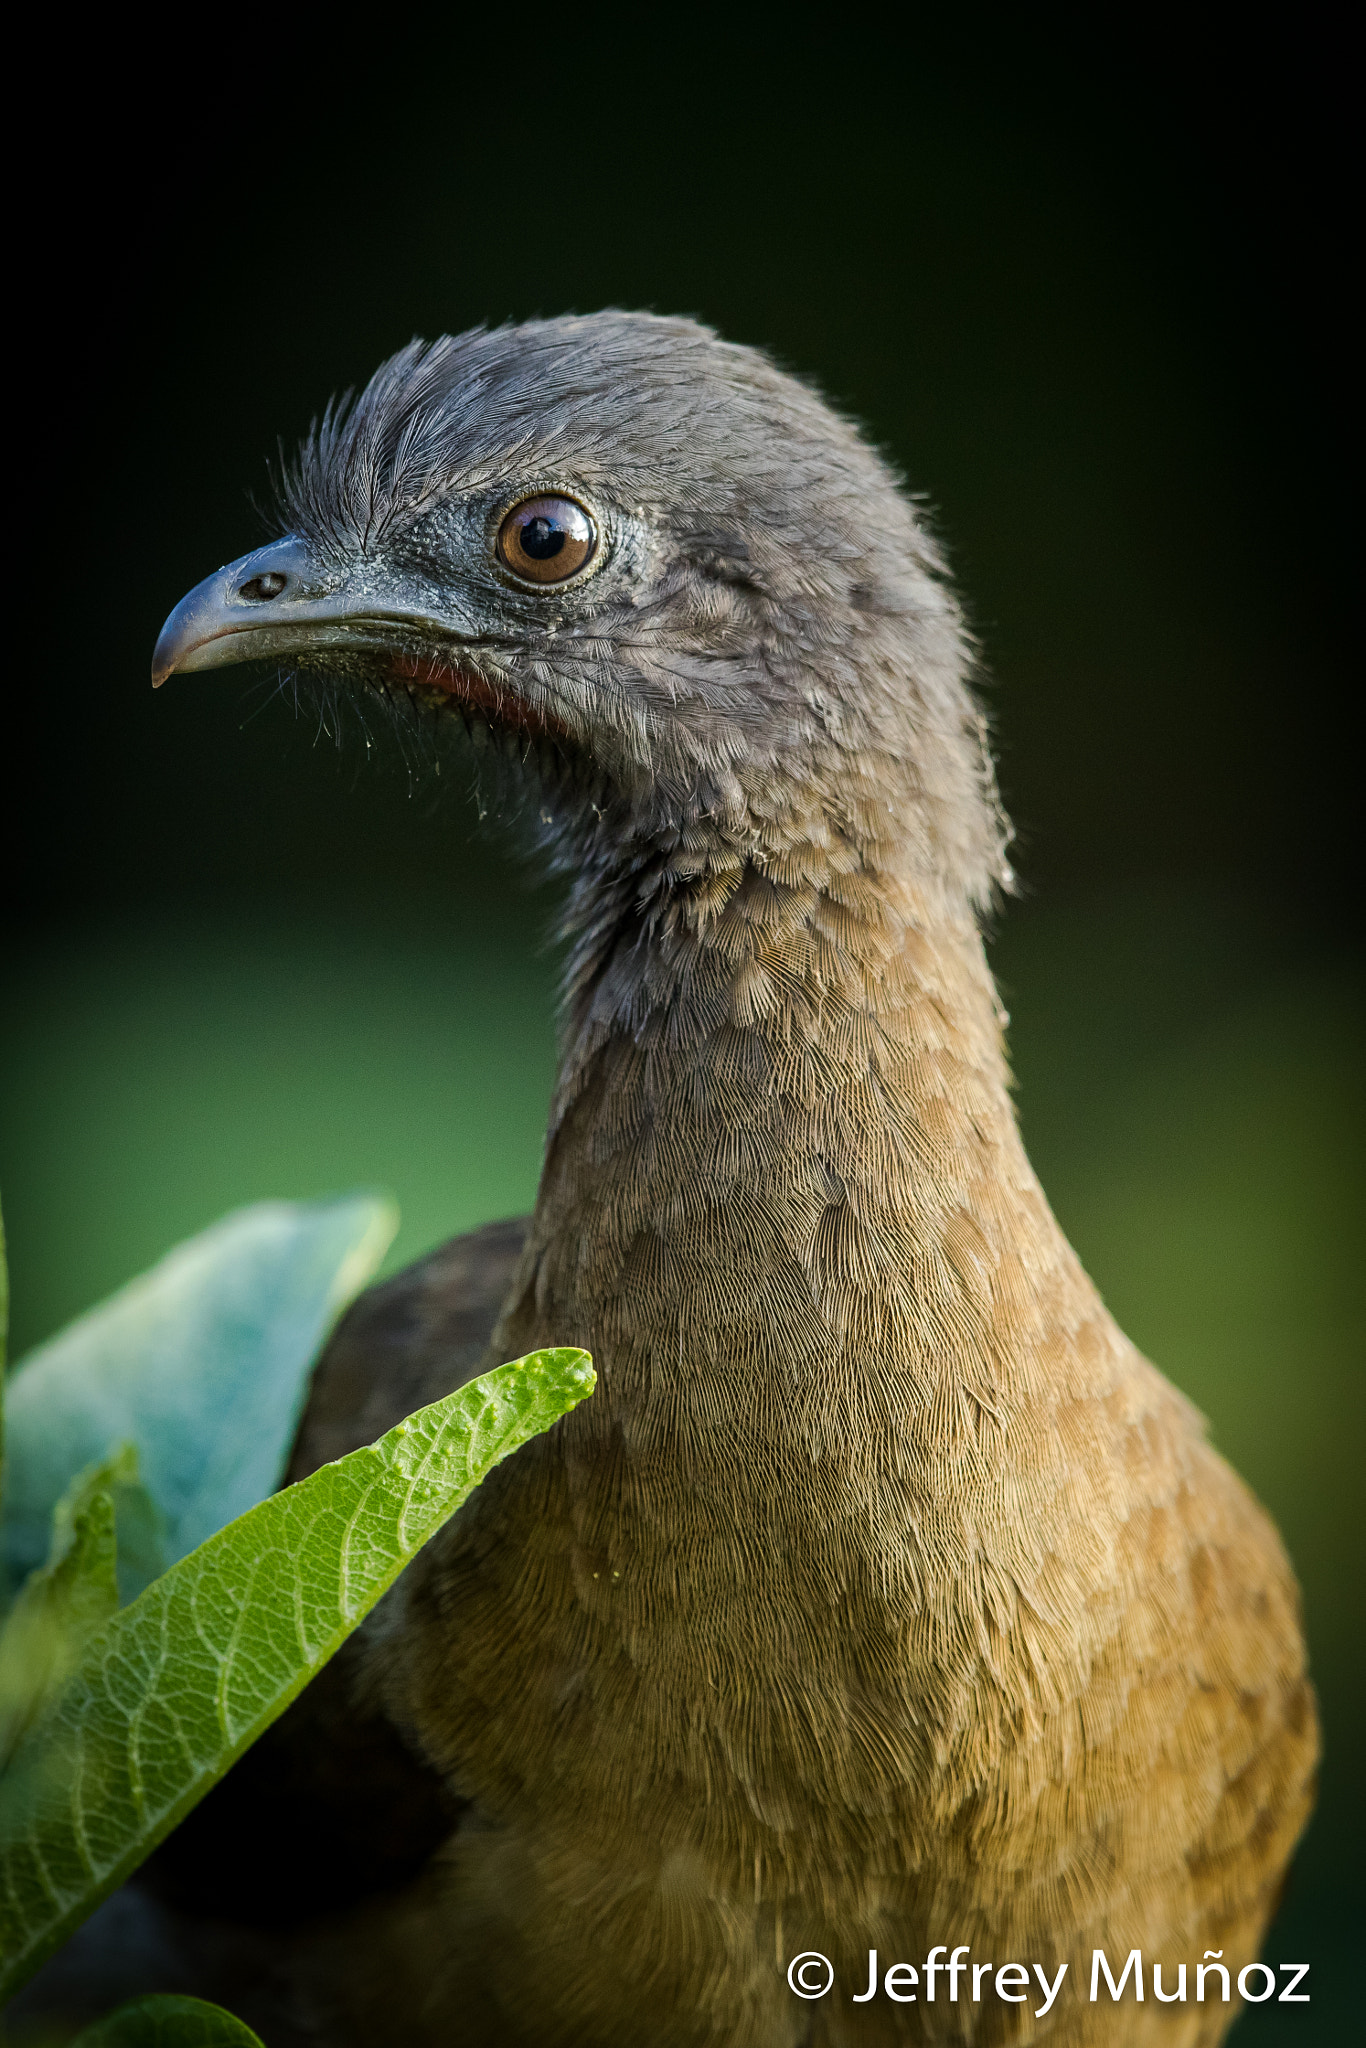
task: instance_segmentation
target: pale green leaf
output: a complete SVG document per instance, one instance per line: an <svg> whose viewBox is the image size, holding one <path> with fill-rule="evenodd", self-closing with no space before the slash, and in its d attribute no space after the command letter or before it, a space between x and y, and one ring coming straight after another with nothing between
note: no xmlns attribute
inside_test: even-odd
<svg viewBox="0 0 1366 2048"><path fill-rule="evenodd" d="M0 1630L0 1773L6 1768L18 1744L58 1695L91 1637L110 1619L119 1606L116 1575L115 1488L137 1483L137 1453L130 1444L78 1476L55 1509L48 1562L28 1578Z"/></svg>
<svg viewBox="0 0 1366 2048"><path fill-rule="evenodd" d="M69 2048L264 2048L258 2036L243 2022L219 2006L192 1997L160 1993L134 2000L82 2031Z"/></svg>
<svg viewBox="0 0 1366 2048"><path fill-rule="evenodd" d="M151 1585L92 1640L57 1705L20 1749L0 1786L0 1996L5 1998L127 1876L289 1703L492 1466L591 1392L595 1378L586 1352L564 1349L540 1352L490 1373L409 1418L372 1446L356 1451L252 1509Z"/></svg>
<svg viewBox="0 0 1366 2048"><path fill-rule="evenodd" d="M169 1253L157 1266L40 1347L17 1366L8 1386L8 1436L0 1559L12 1593L45 1556L53 1508L74 1475L124 1440L138 1444L144 1486L160 1519L159 1529L132 1496L117 1500L123 1597L273 1490L279 1481L306 1393L310 1367L336 1316L374 1271L398 1225L393 1205L372 1195L319 1203L267 1202L236 1212Z"/></svg>

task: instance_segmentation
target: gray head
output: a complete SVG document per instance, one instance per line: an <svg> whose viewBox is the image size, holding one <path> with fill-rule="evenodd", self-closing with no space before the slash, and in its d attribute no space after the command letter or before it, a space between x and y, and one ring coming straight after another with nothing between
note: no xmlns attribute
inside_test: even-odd
<svg viewBox="0 0 1366 2048"><path fill-rule="evenodd" d="M660 843L772 857L814 833L832 835L869 868L903 867L979 907L1004 877L1003 834L961 618L933 542L883 461L809 386L687 320L605 311L412 344L380 369L354 404L331 407L282 483L282 537L209 577L170 615L155 652L153 678L261 657L358 689L416 700L509 735L550 784L564 842L601 860L604 828L618 853Z"/></svg>

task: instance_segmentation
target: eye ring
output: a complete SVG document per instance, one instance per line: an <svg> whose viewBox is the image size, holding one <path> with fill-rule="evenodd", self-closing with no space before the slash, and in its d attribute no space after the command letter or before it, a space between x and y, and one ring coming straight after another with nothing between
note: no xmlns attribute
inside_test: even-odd
<svg viewBox="0 0 1366 2048"><path fill-rule="evenodd" d="M566 494L542 491L517 502L502 518L497 536L497 552L500 562L518 581L540 587L562 584L581 572L595 557L601 544L597 524L584 506Z"/></svg>

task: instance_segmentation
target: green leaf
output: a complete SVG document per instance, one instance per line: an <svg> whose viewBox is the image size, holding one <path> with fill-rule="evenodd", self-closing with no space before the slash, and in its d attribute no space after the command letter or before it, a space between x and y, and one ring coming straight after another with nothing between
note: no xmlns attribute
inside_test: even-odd
<svg viewBox="0 0 1366 2048"><path fill-rule="evenodd" d="M267 1202L236 1212L169 1253L158 1265L29 1355L15 1370L8 1387L8 1437L0 1559L11 1593L45 1557L53 1508L74 1475L124 1440L138 1444L144 1484L157 1513L132 1496L117 1499L122 1593L127 1600L155 1574L272 1491L279 1481L304 1400L311 1364L335 1317L375 1270L398 1224L390 1203L364 1194L316 1204Z"/></svg>
<svg viewBox="0 0 1366 2048"><path fill-rule="evenodd" d="M56 1507L48 1564L28 1577L0 1632L0 1774L5 1770L22 1738L39 1720L61 1690L90 1638L112 1617L118 1606L115 1548L115 1486L137 1483L137 1454L131 1445L78 1476Z"/></svg>
<svg viewBox="0 0 1366 2048"><path fill-rule="evenodd" d="M81 2032L69 2048L264 2048L258 2036L240 2020L219 2006L184 1995L160 1994L140 1998L125 2005Z"/></svg>
<svg viewBox="0 0 1366 2048"><path fill-rule="evenodd" d="M8 1352L9 1312L9 1284L7 1260L7 1249L2 1209L0 1212L0 1485L3 1481L4 1431L4 1378Z"/></svg>
<svg viewBox="0 0 1366 2048"><path fill-rule="evenodd" d="M591 1392L595 1378L586 1352L561 1349L539 1352L490 1373L407 1419L372 1446L354 1452L250 1510L158 1580L93 1638L55 1708L21 1746L0 1789L0 2003L145 1857L292 1700L492 1466Z"/></svg>

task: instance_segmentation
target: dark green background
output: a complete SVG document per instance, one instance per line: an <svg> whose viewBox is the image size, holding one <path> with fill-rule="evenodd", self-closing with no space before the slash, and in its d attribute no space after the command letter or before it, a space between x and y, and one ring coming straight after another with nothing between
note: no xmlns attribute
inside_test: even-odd
<svg viewBox="0 0 1366 2048"><path fill-rule="evenodd" d="M724 16L626 25L550 12L491 18L484 38L403 19L327 55L254 20L224 25L214 60L100 90L99 61L61 108L69 181L35 178L13 229L33 266L33 337L17 408L36 450L16 475L25 549L8 590L20 634L7 732L24 826L14 861L0 1130L19 1350L237 1201L383 1182L400 1198L403 1258L458 1228L530 1205L553 1055L552 905L461 800L300 724L269 687L232 673L149 692L146 661L160 619L191 582L258 539L243 487L264 493L266 456L409 335L604 303L694 312L811 374L871 428L936 511L980 632L1024 889L993 944L1010 1009L1025 1134L1062 1219L1125 1326L1210 1413L1216 1435L1279 1516L1302 1572L1329 1738L1324 1797L1268 1955L1313 1961L1314 2006L1249 2015L1240 2040L1319 2042L1353 2012L1359 1767L1360 1131L1353 750L1341 729L1356 628L1343 594L1353 556L1340 220L1340 59L1311 15L1284 42L1198 60L1177 36L971 24L956 37L909 22L897 46L744 42Z"/></svg>

